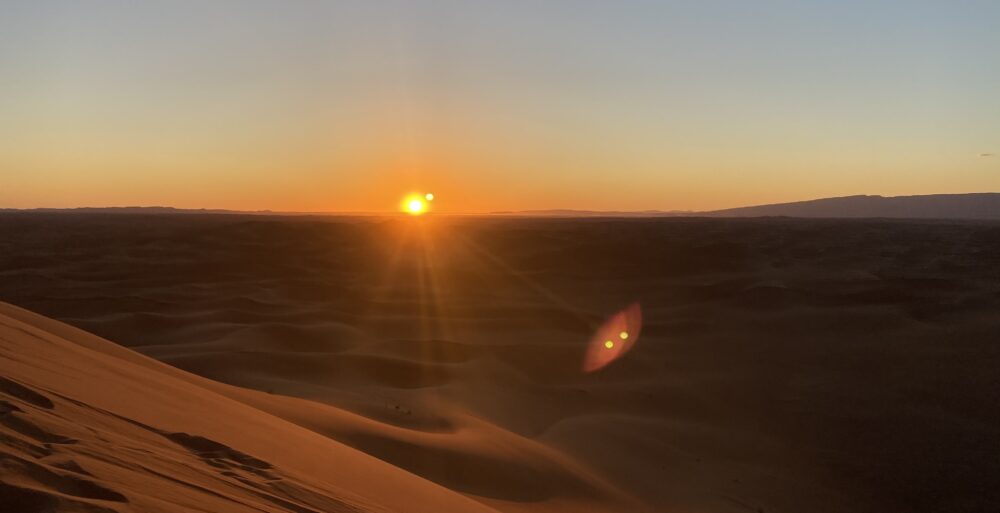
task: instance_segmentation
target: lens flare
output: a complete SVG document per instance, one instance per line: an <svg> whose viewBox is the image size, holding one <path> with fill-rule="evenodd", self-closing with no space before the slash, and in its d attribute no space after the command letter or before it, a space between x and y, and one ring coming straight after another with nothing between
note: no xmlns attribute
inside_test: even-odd
<svg viewBox="0 0 1000 513"><path fill-rule="evenodd" d="M583 367L584 372L594 372L606 366L626 353L636 344L641 328L641 309L639 303L634 303L615 314L602 324L591 339L584 356Z"/></svg>
<svg viewBox="0 0 1000 513"><path fill-rule="evenodd" d="M433 193L427 193L425 196L426 201L433 201L435 197Z"/></svg>

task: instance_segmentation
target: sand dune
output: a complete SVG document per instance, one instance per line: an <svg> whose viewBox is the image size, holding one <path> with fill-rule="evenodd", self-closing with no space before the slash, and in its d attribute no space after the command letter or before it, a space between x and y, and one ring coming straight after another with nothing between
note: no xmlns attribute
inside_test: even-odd
<svg viewBox="0 0 1000 513"><path fill-rule="evenodd" d="M212 391L206 381L123 349L108 342L10 306L0 304L0 373L0 433L3 443L0 453L0 502L7 511L31 512L54 511L284 511L307 512L429 511L491 511L473 501L327 438Z"/></svg>
<svg viewBox="0 0 1000 513"><path fill-rule="evenodd" d="M427 511L581 512L992 511L1000 501L995 440L1000 439L997 369L1000 365L1000 227L994 223L800 220L658 220L406 219L9 214L0 217L0 298L75 326L69 326L7 306L3 314L57 342L42 353L17 327L5 330L1 375L53 403L47 409L6 390L3 400L21 410L8 413L3 450L19 458L0 477L24 501L126 511L171 511L167 492L206 510ZM582 372L586 343L603 320L634 300L643 304L642 335L630 353L595 373ZM61 479L79 467L95 488L73 496Z"/></svg>

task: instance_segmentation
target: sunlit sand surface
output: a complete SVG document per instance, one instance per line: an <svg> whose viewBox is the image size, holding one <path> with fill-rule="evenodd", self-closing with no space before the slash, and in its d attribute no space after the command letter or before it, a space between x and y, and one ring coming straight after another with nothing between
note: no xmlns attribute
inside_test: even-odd
<svg viewBox="0 0 1000 513"><path fill-rule="evenodd" d="M1000 501L996 442L1000 437L997 370L1000 366L1000 226L988 223L791 220L537 220L410 217L385 218L0 214L0 301L0 330L0 511L155 512L695 512L992 511Z"/></svg>

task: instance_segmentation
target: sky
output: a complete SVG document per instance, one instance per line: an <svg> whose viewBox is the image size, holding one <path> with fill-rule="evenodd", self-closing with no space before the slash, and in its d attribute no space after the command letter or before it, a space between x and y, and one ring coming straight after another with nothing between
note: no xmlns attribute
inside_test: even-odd
<svg viewBox="0 0 1000 513"><path fill-rule="evenodd" d="M854 194L892 195L1000 191L1000 2L951 0L647 1L250 1L0 1L0 208L136 205L300 211L392 211L408 191L434 192L436 210L451 212L569 208L597 210L701 210Z"/></svg>

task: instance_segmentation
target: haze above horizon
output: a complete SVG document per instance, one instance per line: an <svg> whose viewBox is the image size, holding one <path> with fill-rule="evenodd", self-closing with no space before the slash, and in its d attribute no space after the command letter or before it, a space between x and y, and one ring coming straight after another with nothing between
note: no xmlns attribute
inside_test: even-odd
<svg viewBox="0 0 1000 513"><path fill-rule="evenodd" d="M0 179L0 208L170 205L180 208L299 211L390 211L409 190L433 190L441 212L553 209L612 210L707 210L854 194L897 195L996 191L1000 180L1000 32L1000 4L995 2L859 1L743 2L733 0L709 2L385 2L23 2L6 5L0 24Z"/></svg>

